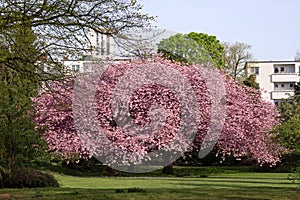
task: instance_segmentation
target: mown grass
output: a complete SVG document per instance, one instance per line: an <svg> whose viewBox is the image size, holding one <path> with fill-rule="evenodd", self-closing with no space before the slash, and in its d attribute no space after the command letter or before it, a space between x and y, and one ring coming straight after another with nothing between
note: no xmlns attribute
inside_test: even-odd
<svg viewBox="0 0 300 200"><path fill-rule="evenodd" d="M18 199L22 200L33 199L43 200L58 199L72 200L83 199L175 199L232 199L237 200L270 199L300 199L300 190L298 185L293 183L287 179L288 174L284 173L265 173L226 171L222 173L212 173L207 177L202 178L198 177L106 177L77 177L54 173L54 175L59 181L62 187L58 188L20 189L4 189L0 190L0 199Z"/></svg>

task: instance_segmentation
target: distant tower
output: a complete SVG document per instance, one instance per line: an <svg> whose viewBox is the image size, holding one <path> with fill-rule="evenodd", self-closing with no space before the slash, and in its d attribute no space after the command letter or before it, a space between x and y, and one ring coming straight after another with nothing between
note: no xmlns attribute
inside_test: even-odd
<svg viewBox="0 0 300 200"><path fill-rule="evenodd" d="M103 59L107 60L109 59L113 59L114 55L114 42L113 38L109 35L103 34L99 34L94 31L95 30L89 29L88 35L90 43L91 55L92 58L99 59Z"/></svg>

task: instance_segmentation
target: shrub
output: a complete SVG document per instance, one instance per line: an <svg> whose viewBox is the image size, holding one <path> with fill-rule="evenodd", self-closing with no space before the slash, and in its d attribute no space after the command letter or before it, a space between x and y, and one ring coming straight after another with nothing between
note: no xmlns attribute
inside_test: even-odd
<svg viewBox="0 0 300 200"><path fill-rule="evenodd" d="M7 188L20 188L27 187L25 188L44 187L58 187L59 185L58 181L51 175L34 169L26 168L17 168L12 170L10 174L4 174L3 177L3 186Z"/></svg>

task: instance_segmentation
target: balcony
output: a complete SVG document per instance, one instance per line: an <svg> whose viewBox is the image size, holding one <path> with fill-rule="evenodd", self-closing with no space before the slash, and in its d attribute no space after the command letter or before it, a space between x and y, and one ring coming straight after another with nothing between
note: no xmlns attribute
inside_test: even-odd
<svg viewBox="0 0 300 200"><path fill-rule="evenodd" d="M272 91L271 96L271 97L273 100L278 99L285 99L289 98L289 97L294 95L294 92L290 90L286 91Z"/></svg>
<svg viewBox="0 0 300 200"><path fill-rule="evenodd" d="M276 73L271 75L271 81L274 82L299 82L300 76L296 73Z"/></svg>

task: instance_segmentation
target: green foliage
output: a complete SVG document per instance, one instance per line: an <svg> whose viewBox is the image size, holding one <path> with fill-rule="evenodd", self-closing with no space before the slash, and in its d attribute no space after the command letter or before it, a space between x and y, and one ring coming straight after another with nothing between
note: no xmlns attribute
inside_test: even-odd
<svg viewBox="0 0 300 200"><path fill-rule="evenodd" d="M33 111L31 99L25 92L29 87L26 81L16 80L18 77L14 77L9 80L9 85L6 81L2 81L0 91L1 98L0 102L0 155L1 159L0 164L10 171L15 165L30 165L35 161L39 162L48 157L46 153L47 147L45 141L41 139L40 135L37 131L33 122Z"/></svg>
<svg viewBox="0 0 300 200"><path fill-rule="evenodd" d="M290 120L293 116L300 115L300 83L296 83L294 87L294 96L292 96L288 99L282 100L284 101L280 103L278 107L278 109L280 113L281 120L285 122L286 121Z"/></svg>
<svg viewBox="0 0 300 200"><path fill-rule="evenodd" d="M265 167L257 166L256 171L273 172L293 172L294 169L298 166L300 166L300 153L294 152L290 152L292 153L284 154L281 159L281 160L277 165L273 167L270 167L264 166Z"/></svg>
<svg viewBox="0 0 300 200"><path fill-rule="evenodd" d="M198 63L202 61L203 57L204 55L205 57L205 52L203 48L197 44L197 42L193 40L186 35L184 35L179 33L166 39L163 39L158 45L158 53L162 54L162 56L170 60L179 62L188 63Z"/></svg>
<svg viewBox="0 0 300 200"><path fill-rule="evenodd" d="M274 134L275 139L280 142L281 145L287 148L292 151L300 151L300 142L299 144L300 138L300 116L298 115L294 115L296 116L292 116L290 119L275 127L276 128L272 131Z"/></svg>
<svg viewBox="0 0 300 200"><path fill-rule="evenodd" d="M282 146L286 148L292 152L292 154L299 155L300 151L300 142L299 144L300 138L300 117L299 115L295 115L293 116L289 116L288 120L284 121L273 129L272 132L274 135L274 139L279 142ZM296 166L294 169L294 173L290 176L291 180L299 180L299 167L300 169L299 161L299 157L300 156L296 157L298 160L294 160L293 165L296 164ZM286 113L287 112L283 113L286 114Z"/></svg>
<svg viewBox="0 0 300 200"><path fill-rule="evenodd" d="M198 33L192 32L188 34L181 34L179 33L166 39L161 40L158 46L158 52L164 57L170 60L180 62L192 64L211 62L221 69L224 63L222 57L224 48L216 38L215 36L211 36L207 34L203 33Z"/></svg>
<svg viewBox="0 0 300 200"><path fill-rule="evenodd" d="M291 98L293 99L288 99L283 102L279 103L278 108L278 109L280 113L280 117L283 122L285 122L291 119L291 118L300 114L300 103L298 99L297 99Z"/></svg>
<svg viewBox="0 0 300 200"><path fill-rule="evenodd" d="M48 158L46 151L47 147L45 141L41 139L40 134L36 128L36 126L33 122L34 116L34 112L31 98L37 94L38 88L37 80L30 75L36 70L34 62L38 61L36 55L37 51L35 41L36 41L36 37L28 24L24 22L24 24L6 29L6 37L9 37L10 44L0 49L0 56L4 62L0 63L0 97L0 159L1 157L0 164L2 166L9 172L16 166L29 166ZM4 37L2 33L0 30L0 37ZM21 68L25 73L20 73Z"/></svg>
<svg viewBox="0 0 300 200"><path fill-rule="evenodd" d="M259 89L259 85L256 81L256 76L253 74L250 75L250 76L246 78L243 82L243 84L249 87L256 88L254 89Z"/></svg>
<svg viewBox="0 0 300 200"><path fill-rule="evenodd" d="M196 41L199 46L203 47L203 48L208 54L214 63L219 68L220 68L224 67L224 63L223 56L224 49L223 45L221 45L220 41L214 36L203 33L200 33L192 32L188 34L188 37Z"/></svg>
<svg viewBox="0 0 300 200"><path fill-rule="evenodd" d="M11 173L3 175L3 186L7 188L20 188L27 187L25 188L45 187L58 187L59 185L58 181L52 175L41 172L40 171L28 168L16 168L11 171Z"/></svg>
<svg viewBox="0 0 300 200"><path fill-rule="evenodd" d="M41 67L45 67L39 65L38 62L40 59L40 53L38 49L40 44L37 40L37 36L32 29L30 22L25 17L20 24L16 24L0 31L0 40L2 44L0 51L0 69L1 73L13 72L13 73L18 75L21 78L27 79L33 81L37 84L37 78L33 75L42 70ZM40 73L39 76L43 76Z"/></svg>
<svg viewBox="0 0 300 200"><path fill-rule="evenodd" d="M299 82L295 84L294 87L294 98L295 96L298 100L300 97L300 82Z"/></svg>
<svg viewBox="0 0 300 200"><path fill-rule="evenodd" d="M291 152L296 155L300 155L300 142L299 144L300 138L300 81L294 87L294 95L279 104L278 109L280 113L280 116L282 123L275 127L275 129L271 131L274 135L274 139L280 143L283 147L287 148ZM298 156L298 160L293 161L297 165L294 169L294 173L290 176L295 180L299 180L300 175L300 161Z"/></svg>
<svg viewBox="0 0 300 200"><path fill-rule="evenodd" d="M276 126L274 130L272 131L274 134L275 139L279 140L282 145L287 148L291 150L296 152L300 152L300 143L299 145L300 137L300 87L300 83L297 83L294 88L295 90L295 94L288 99L287 99L279 104L278 109L280 113L280 117L282 122L280 125Z"/></svg>

